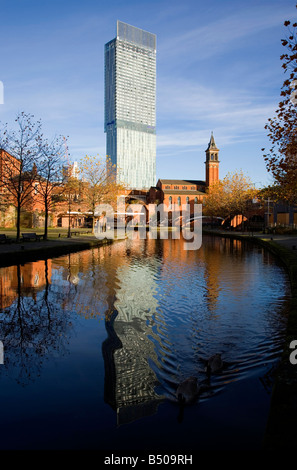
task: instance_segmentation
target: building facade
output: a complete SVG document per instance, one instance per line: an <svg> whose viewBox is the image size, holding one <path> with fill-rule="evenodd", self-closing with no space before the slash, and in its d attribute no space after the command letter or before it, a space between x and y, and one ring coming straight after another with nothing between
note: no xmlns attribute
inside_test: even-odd
<svg viewBox="0 0 297 470"><path fill-rule="evenodd" d="M186 180L164 179L159 179L155 188L151 188L149 197L150 201L154 203L158 202L164 204L165 208L170 212L173 208L182 210L183 204L189 204L191 213L194 213L194 204L201 204L205 195L205 182L198 180Z"/></svg>
<svg viewBox="0 0 297 470"><path fill-rule="evenodd" d="M124 183L129 189L148 189L156 184L156 36L133 26L117 21L117 37L105 44L105 107L104 130L106 134L106 153L117 168L117 181Z"/></svg>
<svg viewBox="0 0 297 470"><path fill-rule="evenodd" d="M163 203L169 212L173 208L181 209L183 204L190 204L190 212L193 213L195 204L203 204L203 199L207 196L206 189L219 180L219 150L217 147L212 133L206 152L205 171L205 180L179 179L159 179L155 187L151 187L148 196L148 200L153 203Z"/></svg>

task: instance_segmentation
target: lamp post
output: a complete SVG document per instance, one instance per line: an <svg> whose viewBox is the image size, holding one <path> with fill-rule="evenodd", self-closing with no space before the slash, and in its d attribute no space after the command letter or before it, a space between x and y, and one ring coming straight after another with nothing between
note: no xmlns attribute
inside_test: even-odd
<svg viewBox="0 0 297 470"><path fill-rule="evenodd" d="M268 199L264 201L267 202L267 212L265 212L266 217L265 218L265 231L266 233L266 228L269 229L270 210L270 203L271 201L269 196Z"/></svg>

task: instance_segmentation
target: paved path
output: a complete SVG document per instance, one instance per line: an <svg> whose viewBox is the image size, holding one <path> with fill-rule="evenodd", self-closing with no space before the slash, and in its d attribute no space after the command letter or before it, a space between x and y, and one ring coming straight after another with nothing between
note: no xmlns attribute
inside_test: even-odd
<svg viewBox="0 0 297 470"><path fill-rule="evenodd" d="M214 233L218 235L222 235L233 236L239 235L241 237L249 237L253 236L254 238L258 238L269 241L272 240L281 245L291 250L292 249L296 250L296 256L297 254L297 235L278 235L258 233L244 232L233 232L226 231L212 230L207 233Z"/></svg>
<svg viewBox="0 0 297 470"><path fill-rule="evenodd" d="M264 235L266 234L258 235L254 235L264 240L272 240L289 249L296 249L296 255L297 253L297 236L293 235Z"/></svg>

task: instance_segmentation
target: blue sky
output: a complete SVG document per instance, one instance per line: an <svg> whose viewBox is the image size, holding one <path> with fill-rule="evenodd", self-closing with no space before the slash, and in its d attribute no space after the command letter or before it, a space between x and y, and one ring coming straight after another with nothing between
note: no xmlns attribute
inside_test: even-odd
<svg viewBox="0 0 297 470"><path fill-rule="evenodd" d="M296 21L297 12L294 0L189 0L127 1L75 0L64 1L52 0L0 0L1 35L0 48L0 79L4 86L4 104L0 104L0 121L13 126L16 114L22 110L43 121L44 133L49 137L58 134L68 136L70 157L74 162L87 154L105 156L104 111L104 44L116 36L116 21L120 20L153 33L157 35L157 178L191 178L204 179L205 152L212 130L220 152L220 178L235 170L243 170L258 187L272 181L264 165L261 148L269 146L265 124L268 118L273 116L278 105L282 83L285 78L279 57L284 51L280 41L287 34L283 22L288 19Z"/></svg>

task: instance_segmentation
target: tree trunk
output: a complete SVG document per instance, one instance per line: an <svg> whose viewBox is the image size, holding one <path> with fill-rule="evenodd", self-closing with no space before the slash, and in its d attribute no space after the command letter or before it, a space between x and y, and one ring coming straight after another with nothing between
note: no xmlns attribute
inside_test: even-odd
<svg viewBox="0 0 297 470"><path fill-rule="evenodd" d="M94 212L93 212L92 227L92 232L94 235L95 229L95 219Z"/></svg>
<svg viewBox="0 0 297 470"><path fill-rule="evenodd" d="M93 199L91 206L92 216L92 234L96 233L95 232L95 210L96 204Z"/></svg>
<svg viewBox="0 0 297 470"><path fill-rule="evenodd" d="M69 196L68 213L68 233L67 237L70 238L71 238L71 216L70 212L71 206L70 198L70 194L69 192Z"/></svg>
<svg viewBox="0 0 297 470"><path fill-rule="evenodd" d="M20 201L18 201L17 206L17 232L16 239L19 243L20 239L20 226L21 210L21 206Z"/></svg>
<svg viewBox="0 0 297 470"><path fill-rule="evenodd" d="M45 241L46 240L48 239L48 215L49 217L48 204L46 200L45 205L45 212L44 229L44 233L43 237Z"/></svg>

